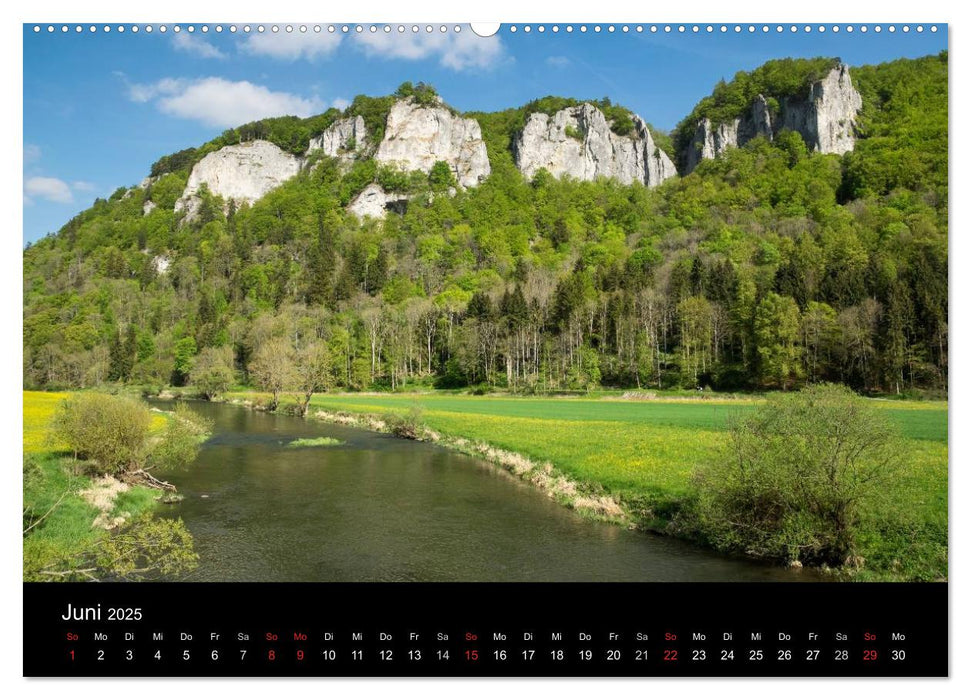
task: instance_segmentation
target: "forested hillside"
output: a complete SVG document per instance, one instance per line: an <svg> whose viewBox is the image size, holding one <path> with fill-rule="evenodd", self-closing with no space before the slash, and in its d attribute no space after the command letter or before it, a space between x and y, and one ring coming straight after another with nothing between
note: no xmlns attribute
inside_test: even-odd
<svg viewBox="0 0 971 700"><path fill-rule="evenodd" d="M111 381L184 385L216 378L296 389L311 357L327 386L349 389L394 388L422 383L445 387L490 385L525 391L583 389L595 386L742 389L783 388L832 379L870 393L947 389L947 54L851 69L863 101L856 150L843 156L810 153L799 134L786 131L771 143L760 137L657 187L554 179L543 172L528 182L513 164L508 142L527 112L557 108L573 101L545 98L518 110L478 115L493 171L484 184L449 195L449 172L399 173L362 159L349 168L325 157L250 207L235 208L205 194L199 217L187 224L173 210L195 161L225 144L264 137L295 153L339 115L336 110L309 120L267 120L228 132L211 143L158 161L149 188L121 188L24 252L24 383L30 387L84 387ZM412 194L405 211L360 223L342 207L375 178L388 189ZM788 85L784 61L718 88L692 115L731 109L764 81ZM359 98L347 110L379 129L393 98ZM628 111L603 102L613 113L613 130L624 130ZM425 100L427 86L402 87ZM157 206L145 215L142 204L150 198Z"/></svg>

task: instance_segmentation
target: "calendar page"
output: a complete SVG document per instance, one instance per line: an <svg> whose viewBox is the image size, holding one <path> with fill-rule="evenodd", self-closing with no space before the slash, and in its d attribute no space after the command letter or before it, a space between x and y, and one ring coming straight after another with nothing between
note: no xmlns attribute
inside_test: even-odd
<svg viewBox="0 0 971 700"><path fill-rule="evenodd" d="M23 573L25 676L948 676L948 28L946 24L370 23L113 23L26 23L23 32Z"/></svg>

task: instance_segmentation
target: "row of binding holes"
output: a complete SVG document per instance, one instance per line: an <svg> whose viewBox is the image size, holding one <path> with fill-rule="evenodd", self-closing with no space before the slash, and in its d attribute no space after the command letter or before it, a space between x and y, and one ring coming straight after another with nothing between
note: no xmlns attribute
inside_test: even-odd
<svg viewBox="0 0 971 700"><path fill-rule="evenodd" d="M680 25L589 25L551 25L548 29L553 33L594 32L675 33L779 33L844 32L879 33L885 31L895 33L899 28L895 25L858 25L833 26L817 25ZM177 33L182 31L207 33L211 30L220 33L227 31L231 33L297 32L330 33L405 33L462 32L460 25L283 25L241 25L216 25L211 28L207 25L182 27L174 24L170 31ZM155 31L166 33L170 28L165 25L142 25L118 26L46 25L47 33L61 32L65 33L100 32L137 33L141 31L148 33ZM547 29L546 25L509 25L508 32L545 33ZM911 30L921 33L925 31L924 25L901 25L898 30L908 34ZM39 34L46 28L35 24L32 31ZM928 31L937 32L939 27L931 25Z"/></svg>
<svg viewBox="0 0 971 700"><path fill-rule="evenodd" d="M619 25L589 25L567 25L562 28L558 25L552 25L548 29L555 34L562 30L568 33L576 31L583 33L590 31L597 33L605 32L666 33L742 33L799 32L808 33L815 32L822 33L829 32L838 33L842 31L850 33L857 31L864 33L871 31L881 33L885 29L880 25L843 25L786 25ZM537 32L544 33L548 30L545 25L525 25L520 29L525 33ZM924 25L900 25L899 30L908 34L912 29L920 34L925 31ZM894 34L899 28L894 25L888 25L885 30ZM514 34L520 30L516 25L511 25L507 29ZM938 26L929 26L930 32L938 32Z"/></svg>
<svg viewBox="0 0 971 700"><path fill-rule="evenodd" d="M46 32L53 33L59 31L63 33L71 32L80 33L87 31L91 33L99 32L136 33L140 32L149 33L156 31L160 33L171 31L177 33L184 31L191 33L198 31L204 33L212 31L219 33L226 31L230 33L277 33L281 32L290 33L366 33L405 33L462 32L462 27L458 25L325 25L241 25L190 26L144 25L91 26L73 25L46 25ZM44 31L45 27L34 25L33 30L36 34Z"/></svg>

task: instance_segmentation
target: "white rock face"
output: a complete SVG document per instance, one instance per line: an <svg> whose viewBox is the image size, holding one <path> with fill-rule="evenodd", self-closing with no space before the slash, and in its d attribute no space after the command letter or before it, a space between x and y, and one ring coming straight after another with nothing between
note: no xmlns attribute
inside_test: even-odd
<svg viewBox="0 0 971 700"><path fill-rule="evenodd" d="M750 139L759 136L763 136L771 140L773 136L773 127L770 108L764 96L760 94L756 97L751 106L750 112L739 137Z"/></svg>
<svg viewBox="0 0 971 700"><path fill-rule="evenodd" d="M530 115L521 133L517 136L513 145L516 164L526 177L531 178L543 167L557 178L566 175L582 180L592 180L598 177L614 178L623 183L639 182L652 187L677 174L674 164L667 155L656 146L646 125L640 117L634 116L635 127L632 134L620 136L612 132L604 114L592 105L587 103L558 111L552 117L543 113L534 113Z"/></svg>
<svg viewBox="0 0 971 700"><path fill-rule="evenodd" d="M170 266L171 260L168 256L162 255L157 255L152 259L152 263L157 274L161 275L166 273Z"/></svg>
<svg viewBox="0 0 971 700"><path fill-rule="evenodd" d="M461 187L475 187L491 173L485 144L481 136L481 130L477 121L456 116L443 106L424 106L415 104L412 99L397 101L390 111L383 139L379 145L374 157L379 163L394 163L406 170L419 170L428 174L437 161L447 162Z"/></svg>
<svg viewBox="0 0 971 700"><path fill-rule="evenodd" d="M146 200L143 204L143 216L149 215L153 210L157 208L157 206L154 202L150 200Z"/></svg>
<svg viewBox="0 0 971 700"><path fill-rule="evenodd" d="M384 219L388 210L404 206L408 200L406 196L393 193L386 193L381 186L376 183L371 183L356 198L349 203L347 210L361 218L370 217L376 219Z"/></svg>
<svg viewBox="0 0 971 700"><path fill-rule="evenodd" d="M206 156L194 166L182 196L175 204L175 212L185 211L188 219L195 217L201 202L197 194L202 184L206 184L213 194L241 203L251 204L298 173L303 160L286 152L271 143L260 139L223 148Z"/></svg>
<svg viewBox="0 0 971 700"><path fill-rule="evenodd" d="M365 124L362 116L339 119L318 136L310 141L307 155L319 150L328 156L335 157L348 161L353 160L358 153L366 152L369 146Z"/></svg>
<svg viewBox="0 0 971 700"><path fill-rule="evenodd" d="M713 125L707 117L699 122L692 144L685 157L686 171L691 172L703 159L712 159L724 152L728 147L738 147L738 129L740 120L736 119L729 123Z"/></svg>
<svg viewBox="0 0 971 700"><path fill-rule="evenodd" d="M770 140L783 129L799 132L811 151L842 154L852 150L855 144L854 128L857 115L862 106L862 98L852 85L848 66L841 64L831 70L826 77L811 86L808 95L784 98L780 105L780 113L773 119L765 97L760 95L754 100L749 113L728 123L713 125L707 118L699 121L694 138L686 151L682 155L687 172L691 172L702 160L716 157L730 147L740 147L756 136L764 136Z"/></svg>
<svg viewBox="0 0 971 700"><path fill-rule="evenodd" d="M813 84L808 100L788 100L783 106L783 127L800 132L804 137L810 149L825 153L842 154L853 150L855 143L854 129L856 116L862 106L862 98L852 85L848 66L841 64L835 68L822 80Z"/></svg>

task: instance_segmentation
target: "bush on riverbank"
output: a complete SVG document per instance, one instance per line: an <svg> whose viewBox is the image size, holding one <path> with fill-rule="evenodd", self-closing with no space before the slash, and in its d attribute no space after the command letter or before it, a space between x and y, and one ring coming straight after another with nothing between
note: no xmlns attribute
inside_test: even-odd
<svg viewBox="0 0 971 700"><path fill-rule="evenodd" d="M860 531L872 529L871 517L879 502L893 498L895 481L905 461L902 442L885 417L847 389L836 385L819 385L794 394L774 395L754 413L734 421L717 459L695 473L696 497L686 517L707 540L720 549L743 552L757 557L805 564L858 567L863 564L858 552Z"/></svg>
<svg viewBox="0 0 971 700"><path fill-rule="evenodd" d="M53 424L53 431L56 438L64 442L77 458L94 460L103 473L113 474L137 469L145 459L151 416L148 406L141 401L130 396L93 393L80 393L65 399L55 414Z"/></svg>
<svg viewBox="0 0 971 700"><path fill-rule="evenodd" d="M86 392L73 395L64 400L54 414L52 425L54 438L65 444L75 457L93 462L94 471L102 474L123 475L151 468L172 468L186 465L194 461L200 443L211 428L209 423L182 403L178 404L159 435L154 437L150 436L152 415L147 403L130 396Z"/></svg>
<svg viewBox="0 0 971 700"><path fill-rule="evenodd" d="M211 422L194 412L184 403L178 403L174 409L172 418L168 421L157 443L151 448L148 461L151 466L163 469L171 469L183 467L192 463L198 454L201 444L212 429Z"/></svg>
<svg viewBox="0 0 971 700"><path fill-rule="evenodd" d="M401 438L416 440L419 439L424 429L423 414L423 410L421 406L417 404L413 404L404 414L394 413L389 413L383 419L389 431L394 435Z"/></svg>

